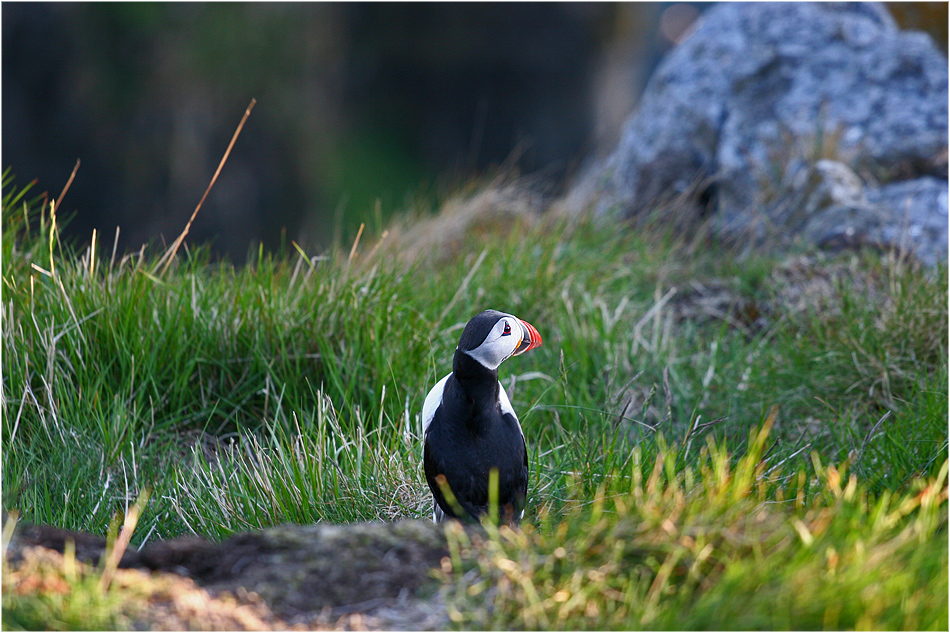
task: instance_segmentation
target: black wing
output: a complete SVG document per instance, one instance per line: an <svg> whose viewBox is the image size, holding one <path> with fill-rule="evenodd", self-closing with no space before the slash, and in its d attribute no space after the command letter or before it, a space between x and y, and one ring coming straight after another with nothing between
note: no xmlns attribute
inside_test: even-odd
<svg viewBox="0 0 950 633"><path fill-rule="evenodd" d="M522 467L518 473L508 481L508 485L499 490L499 498L502 508L500 516L504 518L507 513L507 520L511 523L520 523L520 519L526 504L528 480L528 458L526 442L517 418L509 413L502 414L509 423L514 425L518 428L522 447Z"/></svg>
<svg viewBox="0 0 950 633"><path fill-rule="evenodd" d="M466 477L457 472L453 472L453 465L444 458L445 451L435 449L428 433L424 439L423 456L423 465L427 483L436 503L446 516L465 520L475 518L487 510L487 483L480 482L478 478ZM439 475L443 475L458 507L454 507L448 501L437 479Z"/></svg>

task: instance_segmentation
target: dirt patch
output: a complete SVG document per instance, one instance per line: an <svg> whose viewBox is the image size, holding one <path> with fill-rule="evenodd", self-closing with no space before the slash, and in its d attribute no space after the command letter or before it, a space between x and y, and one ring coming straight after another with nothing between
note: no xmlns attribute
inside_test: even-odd
<svg viewBox="0 0 950 633"><path fill-rule="evenodd" d="M304 628L434 630L450 624L433 573L447 553L444 527L421 521L344 525L282 526L258 532L237 535L219 544L191 537L155 543L138 552L127 551L112 586L142 596L122 612L132 628L233 630ZM49 585L62 588L65 581L38 583L37 578L49 578L70 565L61 555L68 541L75 542L75 561L90 575L107 545L101 537L44 526L23 526L18 528L7 552L13 591L49 590Z"/></svg>
<svg viewBox="0 0 950 633"><path fill-rule="evenodd" d="M848 287L852 292L867 296L872 302L883 303L888 296L880 290L884 280L879 279L856 260L830 259L821 254L789 257L775 266L769 277L762 282L764 291L758 299L740 289L738 279L725 279L713 278L691 281L679 290L669 303L675 323L687 321L703 323L713 320L722 320L750 335L763 331L783 315L796 315L809 312L836 316L841 310L841 288Z"/></svg>

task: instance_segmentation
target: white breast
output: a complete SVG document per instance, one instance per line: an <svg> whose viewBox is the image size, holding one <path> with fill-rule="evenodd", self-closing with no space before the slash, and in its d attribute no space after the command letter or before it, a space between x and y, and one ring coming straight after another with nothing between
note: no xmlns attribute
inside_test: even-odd
<svg viewBox="0 0 950 633"><path fill-rule="evenodd" d="M442 401L444 387L447 380L452 374L450 373L444 377L430 390L425 399L423 406L422 412L423 434L427 433L428 428L433 420L436 411Z"/></svg>
<svg viewBox="0 0 950 633"><path fill-rule="evenodd" d="M499 380L499 401L501 412L510 414L515 418L524 439L523 429L521 431L520 423L503 386Z"/></svg>

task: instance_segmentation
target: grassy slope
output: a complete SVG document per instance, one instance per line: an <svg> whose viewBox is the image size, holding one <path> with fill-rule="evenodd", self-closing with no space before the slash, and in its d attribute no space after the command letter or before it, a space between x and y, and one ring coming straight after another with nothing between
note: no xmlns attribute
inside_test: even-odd
<svg viewBox="0 0 950 633"><path fill-rule="evenodd" d="M915 508L876 533L855 517L880 505L918 498L924 478L936 478L947 458L947 270L928 273L895 256L736 257L715 243L692 248L655 229L635 230L553 218L490 213L458 235L449 254L432 248L412 263L401 262L399 240L308 260L296 252L260 255L243 269L209 260L203 251L182 252L167 274L153 269L160 253L110 258L109 246L75 252L59 243L47 209L35 210L28 232L26 206L6 186L3 215L3 504L32 522L100 532L148 486L153 493L133 542L193 532L213 538L281 522L346 521L428 516L429 506L421 473L418 413L428 388L449 369L458 331L473 313L490 306L530 319L544 335L544 347L505 364L502 375L529 439L532 473L527 537L535 554L570 543L586 553L585 533L605 519L605 535L650 514L649 506L630 492L633 480L651 475L656 458L665 464L664 484L651 493L662 506L664 490L679 489L696 507L709 505L708 487L695 487L712 445L724 468L747 452L750 431L768 419L771 432L758 478L761 495L741 498L751 514L766 501L801 493L807 501L775 516L776 562L762 567L762 548L730 548L694 582L661 584L671 597L651 610L609 608L610 590L642 598L678 565L648 554L635 574L613 574L628 585L610 587L585 573L607 562L578 560L578 591L551 581L546 584L551 610L529 595L482 614L474 607L458 618L471 626L538 626L537 613L564 615L561 626L768 626L726 608L732 594L763 595L749 612L767 614L777 594L810 595L799 585L823 559L787 529L829 512L835 519L828 546L841 553L884 542L937 592L922 600L916 585L879 590L899 606L862 621L857 605L830 617L835 591L864 592L894 564L855 556L839 580L825 580L808 610L787 609L774 626L946 626L946 483L938 479L936 519ZM826 464L848 462L866 500L844 508L812 454ZM709 530L730 532L721 516L704 516ZM565 611L562 591L589 598ZM476 561L487 578L499 568L486 559Z"/></svg>

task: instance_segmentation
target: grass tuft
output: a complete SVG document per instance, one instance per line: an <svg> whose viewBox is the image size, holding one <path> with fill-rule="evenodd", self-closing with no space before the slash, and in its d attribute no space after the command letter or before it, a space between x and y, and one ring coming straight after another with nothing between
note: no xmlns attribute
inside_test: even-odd
<svg viewBox="0 0 950 633"><path fill-rule="evenodd" d="M644 464L639 449L630 477L617 477L597 492L591 512L571 512L559 517L547 516L517 532L502 527L482 539L449 530L451 555L441 574L451 619L463 629L503 630L674 629L792 630L891 629L945 630L947 623L946 527L947 461L934 478L922 479L907 493L875 495L843 466L823 466L815 455L813 467L788 478L783 470L770 469L764 456L768 426L753 434L748 451L736 463L722 445L710 440L690 464L678 467L677 448L664 449L651 464Z"/></svg>

